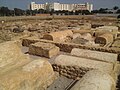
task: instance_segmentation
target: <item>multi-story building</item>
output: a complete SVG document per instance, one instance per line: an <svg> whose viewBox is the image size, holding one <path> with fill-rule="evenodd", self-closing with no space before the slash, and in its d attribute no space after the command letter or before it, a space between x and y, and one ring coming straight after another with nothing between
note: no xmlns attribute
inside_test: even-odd
<svg viewBox="0 0 120 90"><path fill-rule="evenodd" d="M31 11L32 10L38 9L37 10L41 9L45 9L45 4L36 4L35 2L31 2L30 7Z"/></svg>
<svg viewBox="0 0 120 90"><path fill-rule="evenodd" d="M32 10L38 9L37 10L39 9L50 10L54 9L55 11L62 10L74 11L77 10L89 10L91 12L93 9L93 4L86 3L84 4L63 4L56 2L52 3L40 4L36 4L35 2L31 2L30 7L31 11Z"/></svg>

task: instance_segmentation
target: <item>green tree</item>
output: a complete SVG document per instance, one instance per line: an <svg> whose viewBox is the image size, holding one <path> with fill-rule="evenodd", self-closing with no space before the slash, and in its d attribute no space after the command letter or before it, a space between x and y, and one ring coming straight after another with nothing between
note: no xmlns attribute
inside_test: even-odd
<svg viewBox="0 0 120 90"><path fill-rule="evenodd" d="M39 8L38 13L42 14L46 11L44 9L40 9Z"/></svg>
<svg viewBox="0 0 120 90"><path fill-rule="evenodd" d="M93 14L96 13L94 14L99 13L99 10L94 10L91 12Z"/></svg>
<svg viewBox="0 0 120 90"><path fill-rule="evenodd" d="M25 11L21 9L17 8L14 8L14 13L16 16L20 16L25 14Z"/></svg>
<svg viewBox="0 0 120 90"><path fill-rule="evenodd" d="M116 13L120 14L120 9L118 9Z"/></svg>
<svg viewBox="0 0 120 90"><path fill-rule="evenodd" d="M27 13L25 13L28 17L28 15L32 15L32 10L28 10L28 8L25 12Z"/></svg>
<svg viewBox="0 0 120 90"><path fill-rule="evenodd" d="M102 8L100 8L98 13L107 13L106 9Z"/></svg>
<svg viewBox="0 0 120 90"><path fill-rule="evenodd" d="M87 10L83 10L82 13L84 15L90 15L91 13Z"/></svg>
<svg viewBox="0 0 120 90"><path fill-rule="evenodd" d="M118 6L114 6L113 9L114 10L118 10L120 8Z"/></svg>
<svg viewBox="0 0 120 90"><path fill-rule="evenodd" d="M120 15L119 14L117 18L120 19Z"/></svg>
<svg viewBox="0 0 120 90"><path fill-rule="evenodd" d="M1 7L0 10L0 15L3 16L10 16L10 9L9 11L8 7Z"/></svg>

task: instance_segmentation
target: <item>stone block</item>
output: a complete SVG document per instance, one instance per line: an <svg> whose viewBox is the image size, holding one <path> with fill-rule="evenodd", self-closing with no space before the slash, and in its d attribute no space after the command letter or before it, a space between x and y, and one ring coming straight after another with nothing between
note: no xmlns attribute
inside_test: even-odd
<svg viewBox="0 0 120 90"><path fill-rule="evenodd" d="M70 90L115 90L115 82L113 78L108 74L104 72L96 70L92 70L88 72L82 77L84 78L80 78L82 79L76 83Z"/></svg>
<svg viewBox="0 0 120 90"><path fill-rule="evenodd" d="M113 42L112 47L115 47L120 48L120 38L117 39Z"/></svg>
<svg viewBox="0 0 120 90"><path fill-rule="evenodd" d="M49 58L50 58L58 54L59 52L59 47L58 47L53 44L49 43L38 42L34 44L31 44L29 47L29 53L34 55L43 56Z"/></svg>
<svg viewBox="0 0 120 90"><path fill-rule="evenodd" d="M113 71L113 65L114 64L105 62L97 61L90 59L82 58L73 56L65 55L60 55L55 59L55 63L56 65L67 66L72 66L82 68L97 69L105 72L110 73Z"/></svg>
<svg viewBox="0 0 120 90"><path fill-rule="evenodd" d="M78 38L76 37L81 37L81 34L80 33L77 33L73 34L73 39Z"/></svg>
<svg viewBox="0 0 120 90"><path fill-rule="evenodd" d="M46 88L47 87L53 82L54 78L54 72L51 65L50 64L47 60L41 59L37 59L39 60L35 60L16 69L11 70L13 71L7 72L3 75L0 75L0 89L3 90L45 90Z"/></svg>
<svg viewBox="0 0 120 90"><path fill-rule="evenodd" d="M34 37L29 37L25 38L22 40L22 44L23 46L27 46L27 47L31 44L38 42L40 39L38 37L32 36Z"/></svg>
<svg viewBox="0 0 120 90"><path fill-rule="evenodd" d="M18 41L8 41L10 42L1 43L0 46L0 74L1 74L12 69L17 68L20 66L21 66L29 62L30 62L30 60L28 56L29 55L26 55L21 52L21 47L20 49L21 45L20 47L21 43Z"/></svg>
<svg viewBox="0 0 120 90"><path fill-rule="evenodd" d="M71 55L73 55L86 58L94 59L102 61L115 63L117 61L118 55L118 54L111 53L105 52L95 51L82 49L74 48L73 50L72 48Z"/></svg>
<svg viewBox="0 0 120 90"><path fill-rule="evenodd" d="M70 30L66 30L64 31L52 32L53 33L46 34L42 37L47 40L51 40L57 42L65 42L68 36L69 37L73 37L73 32Z"/></svg>
<svg viewBox="0 0 120 90"><path fill-rule="evenodd" d="M114 39L112 34L107 33L105 34L104 34L95 38L95 43L105 45L113 42Z"/></svg>
<svg viewBox="0 0 120 90"><path fill-rule="evenodd" d="M118 27L116 26L104 26L96 28L102 31L103 30L104 31L108 31L113 32L114 31L118 31Z"/></svg>
<svg viewBox="0 0 120 90"><path fill-rule="evenodd" d="M75 33L81 33L79 34L91 33L91 30L87 30L81 29L83 30L72 30L74 34Z"/></svg>
<svg viewBox="0 0 120 90"><path fill-rule="evenodd" d="M98 37L102 35L107 33L112 34L111 32L107 31L96 30L95 32L94 30L93 36Z"/></svg>

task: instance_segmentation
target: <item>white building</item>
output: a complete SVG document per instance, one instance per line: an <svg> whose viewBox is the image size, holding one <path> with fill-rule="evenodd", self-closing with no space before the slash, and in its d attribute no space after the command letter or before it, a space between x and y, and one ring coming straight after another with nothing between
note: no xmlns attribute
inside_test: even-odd
<svg viewBox="0 0 120 90"><path fill-rule="evenodd" d="M45 9L45 4L36 4L35 2L31 2L30 7L31 10L36 10L37 8L37 10L41 9Z"/></svg>
<svg viewBox="0 0 120 90"><path fill-rule="evenodd" d="M39 9L50 10L54 9L55 11L62 10L74 11L77 10L89 10L91 12L93 9L93 4L86 3L84 4L63 4L56 2L52 3L40 4L36 4L35 2L31 2L30 7L31 11L32 10L38 9L37 10Z"/></svg>

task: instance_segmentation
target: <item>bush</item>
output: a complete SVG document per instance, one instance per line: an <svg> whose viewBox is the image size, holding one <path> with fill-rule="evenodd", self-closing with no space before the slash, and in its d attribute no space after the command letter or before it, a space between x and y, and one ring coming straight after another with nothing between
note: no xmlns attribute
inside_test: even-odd
<svg viewBox="0 0 120 90"><path fill-rule="evenodd" d="M120 19L120 15L119 14L117 18Z"/></svg>

